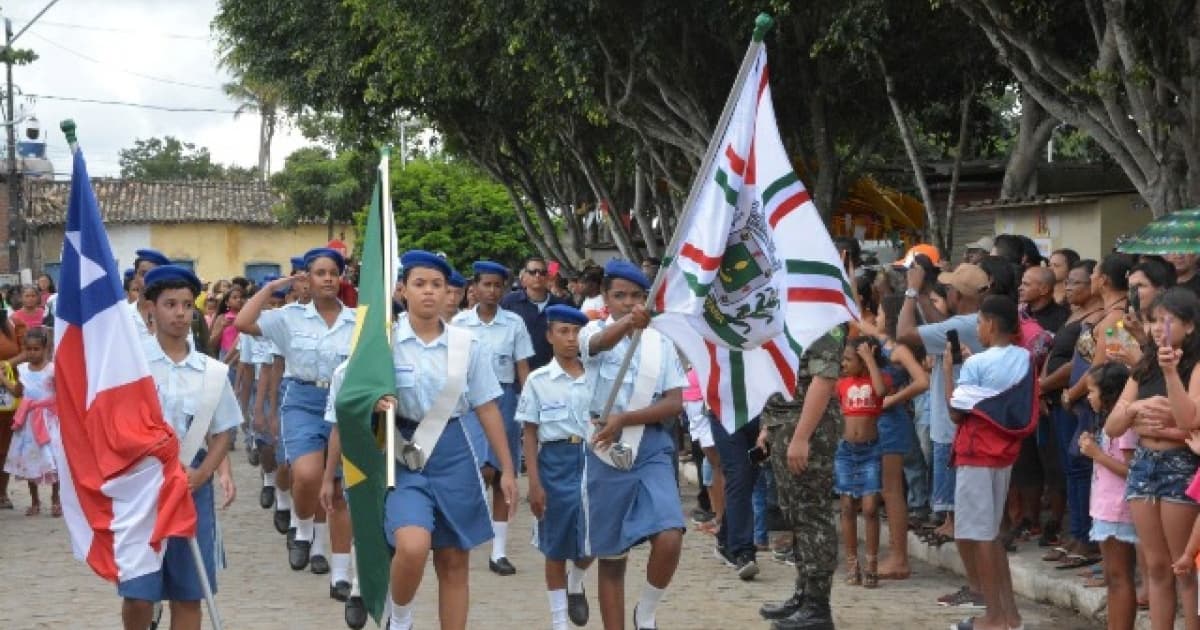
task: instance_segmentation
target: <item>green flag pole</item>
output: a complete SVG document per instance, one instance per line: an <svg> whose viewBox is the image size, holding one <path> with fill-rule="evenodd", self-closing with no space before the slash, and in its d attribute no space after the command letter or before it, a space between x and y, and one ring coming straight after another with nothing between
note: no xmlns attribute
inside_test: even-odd
<svg viewBox="0 0 1200 630"><path fill-rule="evenodd" d="M754 65L766 34L774 24L773 17L763 12L756 19L751 42L742 61L736 78L711 137L704 157L694 179L684 206L685 214L679 221L668 246L665 251L669 254L677 252L683 232L682 228L688 224L697 197L703 186L702 177L710 168L720 148L723 130L727 127L743 87ZM636 330L631 338L631 342L620 366L600 417L606 420L612 409L630 364L641 340L642 330ZM651 309L654 298L664 279L664 274L659 273L647 294L645 308Z"/></svg>

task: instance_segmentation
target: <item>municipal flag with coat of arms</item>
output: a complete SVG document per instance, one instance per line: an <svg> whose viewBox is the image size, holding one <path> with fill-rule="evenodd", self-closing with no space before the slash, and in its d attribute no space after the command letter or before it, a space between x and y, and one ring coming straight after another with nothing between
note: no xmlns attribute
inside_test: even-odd
<svg viewBox="0 0 1200 630"><path fill-rule="evenodd" d="M757 416L774 392L790 398L796 386L799 360L804 348L837 325L860 316L839 255L806 189L794 172L780 138L772 104L765 47L760 46L749 75L742 84L728 124L713 134L718 150L707 171L700 173L699 189L679 228L679 250L665 261L653 302L652 326L673 340L695 369L708 406L731 433Z"/></svg>

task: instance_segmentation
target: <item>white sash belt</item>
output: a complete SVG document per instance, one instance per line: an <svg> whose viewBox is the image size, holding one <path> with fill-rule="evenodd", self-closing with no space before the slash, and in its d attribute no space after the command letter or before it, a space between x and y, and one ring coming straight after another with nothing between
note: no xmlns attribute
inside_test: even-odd
<svg viewBox="0 0 1200 630"><path fill-rule="evenodd" d="M399 459L410 470L418 471L424 468L432 454L465 389L469 362L469 357L473 335L469 330L456 326L446 325L447 341L447 374L445 383L432 404L418 424L411 440L404 439L397 427L395 434L397 442L400 446Z"/></svg>
<svg viewBox="0 0 1200 630"><path fill-rule="evenodd" d="M661 337L657 331L647 328L642 331L639 349L640 357L631 395L625 410L640 410L649 406L657 389L657 385L663 362ZM620 435L610 448L602 449L594 449L595 454L605 463L621 470L629 470L635 462L644 433L645 425L640 424L623 428ZM614 462L614 454L618 461Z"/></svg>
<svg viewBox="0 0 1200 630"><path fill-rule="evenodd" d="M206 358L201 390L196 413L192 418L189 426L181 441L180 459L185 467L190 467L196 455L203 446L214 417L215 411L221 399L222 389L228 380L228 368L224 363Z"/></svg>

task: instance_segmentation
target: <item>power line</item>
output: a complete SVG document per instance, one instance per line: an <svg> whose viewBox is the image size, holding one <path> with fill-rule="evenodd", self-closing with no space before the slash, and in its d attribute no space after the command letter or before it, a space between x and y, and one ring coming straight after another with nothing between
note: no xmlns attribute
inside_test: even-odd
<svg viewBox="0 0 1200 630"><path fill-rule="evenodd" d="M222 88L215 86L190 83L147 74L119 67L62 45L35 32L29 34L48 44L87 61L121 72L144 79L178 86L199 89L221 91Z"/></svg>
<svg viewBox="0 0 1200 630"><path fill-rule="evenodd" d="M60 28L90 31L146 35L152 35L166 38L199 41L209 41L210 37L206 35L196 35L161 32L144 29L132 29L103 27L41 20L38 25L49 26Z"/></svg>
<svg viewBox="0 0 1200 630"><path fill-rule="evenodd" d="M82 103L130 107L160 111L179 113L214 113L230 115L240 113L234 110L198 107L181 107L157 105L122 101L116 101L51 95L31 94L25 94L25 96L40 99Z"/></svg>

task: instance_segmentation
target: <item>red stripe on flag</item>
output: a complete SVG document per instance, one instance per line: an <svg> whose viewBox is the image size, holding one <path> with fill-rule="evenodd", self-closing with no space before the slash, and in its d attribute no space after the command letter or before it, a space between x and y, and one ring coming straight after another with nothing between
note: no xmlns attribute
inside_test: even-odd
<svg viewBox="0 0 1200 630"><path fill-rule="evenodd" d="M700 268L706 271L711 271L715 270L719 267L721 260L721 256L710 256L690 243L685 242L680 251L680 255L698 264Z"/></svg>
<svg viewBox="0 0 1200 630"><path fill-rule="evenodd" d="M761 100L762 96L769 84L769 66L764 65L761 76L756 99Z"/></svg>
<svg viewBox="0 0 1200 630"><path fill-rule="evenodd" d="M848 306L845 293L841 291L829 289L811 288L801 288L793 287L788 290L788 301L793 302L814 302L827 303Z"/></svg>
<svg viewBox="0 0 1200 630"><path fill-rule="evenodd" d="M720 390L721 372L719 363L717 359L717 349L714 344L706 340L705 346L709 356L709 373L706 385L706 394L705 398L710 410L716 418L721 418L722 408L720 396Z"/></svg>
<svg viewBox="0 0 1200 630"><path fill-rule="evenodd" d="M731 170L735 173L740 176L744 174L746 166L745 160L736 154L731 144L726 147L725 155L729 162Z"/></svg>
<svg viewBox="0 0 1200 630"><path fill-rule="evenodd" d="M793 388L797 382L797 377L796 373L773 339L763 345L770 355L774 363L784 382Z"/></svg>
<svg viewBox="0 0 1200 630"><path fill-rule="evenodd" d="M665 312L665 295L669 280L669 275L665 273L655 296L655 310L657 313L661 313Z"/></svg>
<svg viewBox="0 0 1200 630"><path fill-rule="evenodd" d="M754 185L756 181L756 138L752 139L746 173L743 178L743 183L746 185Z"/></svg>
<svg viewBox="0 0 1200 630"><path fill-rule="evenodd" d="M773 228L792 211L803 204L811 200L811 196L806 189L801 191L785 200L780 204L770 216L769 221L772 228Z"/></svg>

